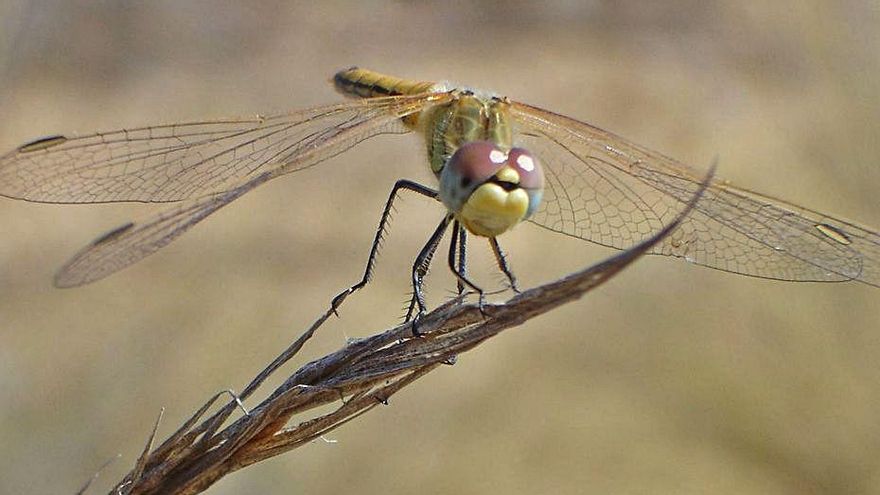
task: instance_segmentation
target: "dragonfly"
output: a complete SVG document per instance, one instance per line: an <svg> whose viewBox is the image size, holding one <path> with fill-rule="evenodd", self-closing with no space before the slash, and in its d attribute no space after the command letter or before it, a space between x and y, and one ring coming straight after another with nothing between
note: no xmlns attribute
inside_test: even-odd
<svg viewBox="0 0 880 495"><path fill-rule="evenodd" d="M426 307L420 286L445 231L452 230L448 262L460 285L484 293L466 275L466 235L488 238L499 267L516 291L516 281L496 238L524 220L561 234L617 249L629 247L669 223L699 189L705 173L590 124L496 94L450 84L403 79L355 67L337 72L332 80L338 91L351 98L341 103L273 115L175 123L75 136L53 135L29 142L0 157L0 196L42 203L94 203L133 202L173 204L149 218L124 224L96 239L67 262L54 277L57 287L73 287L97 281L152 254L219 209L274 178L309 168L378 135L418 133L424 138L428 164L439 183L436 189L405 179L397 180L384 207L362 280L333 299L333 308L370 281L395 198L405 190L442 202L447 211L415 261L412 270L413 298L406 318L421 316ZM698 265L752 277L790 281L831 282L854 281L880 288L880 235L877 230L740 187L715 178L677 230L653 248L652 254L683 258Z"/></svg>

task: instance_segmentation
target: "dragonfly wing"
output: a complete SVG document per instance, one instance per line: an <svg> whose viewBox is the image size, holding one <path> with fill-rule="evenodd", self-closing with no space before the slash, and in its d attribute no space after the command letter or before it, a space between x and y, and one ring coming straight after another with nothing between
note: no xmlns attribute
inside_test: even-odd
<svg viewBox="0 0 880 495"><path fill-rule="evenodd" d="M237 173L243 176L231 184L224 180L225 187L188 200L141 222L127 224L102 236L80 252L62 268L56 276L55 282L58 287L71 287L93 282L136 262L166 245L194 225L220 208L267 181L280 175L308 167L346 150L369 137L391 132L407 132L408 128L401 122L400 118L421 110L425 105L438 99L430 94L417 97L393 97L372 105L354 107L347 105L328 107L317 113L323 125L311 126L312 131L305 135L301 132L287 134L287 139L281 144L261 146L261 168ZM191 195L204 188L206 183L215 181L215 174L210 174L197 187L190 181ZM328 125L331 111L348 115L347 120ZM229 167L239 168L238 164L230 163Z"/></svg>
<svg viewBox="0 0 880 495"><path fill-rule="evenodd" d="M78 253L62 267L56 275L54 281L57 287L73 287L90 283L105 277L140 260L169 243L191 227L223 206L270 179L272 175L267 171L235 188L178 204L142 221L125 224L101 236Z"/></svg>
<svg viewBox="0 0 880 495"><path fill-rule="evenodd" d="M530 220L551 230L619 249L628 247L658 230L670 221L699 188L704 174L674 160L583 122L520 103L513 103L512 111L520 126L522 145L530 148L545 164L545 190L543 204ZM880 234L867 228L779 200L741 189L716 180L709 187L679 229L656 246L652 253L683 258L698 264L725 271L763 278L798 281L840 281L855 280L880 287Z"/></svg>
<svg viewBox="0 0 880 495"><path fill-rule="evenodd" d="M237 181L258 175L267 169L290 171L307 167L352 146L361 140L383 133L402 133L410 131L397 117L413 113L446 95L423 94L357 100L274 116L181 123L121 130L78 137L52 136L25 144L0 158L0 195L25 200L50 203L167 202L179 201L237 186Z"/></svg>

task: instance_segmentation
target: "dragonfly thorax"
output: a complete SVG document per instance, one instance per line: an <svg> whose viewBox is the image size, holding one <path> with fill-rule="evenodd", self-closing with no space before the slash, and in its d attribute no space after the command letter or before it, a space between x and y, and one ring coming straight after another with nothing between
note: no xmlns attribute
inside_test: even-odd
<svg viewBox="0 0 880 495"><path fill-rule="evenodd" d="M434 106L425 110L419 121L424 133L428 157L432 171L439 177L444 167L459 147L466 143L474 141L490 141L503 150L510 150L513 146L512 128L508 102L502 98L478 96L469 90L453 90L454 98L446 103Z"/></svg>

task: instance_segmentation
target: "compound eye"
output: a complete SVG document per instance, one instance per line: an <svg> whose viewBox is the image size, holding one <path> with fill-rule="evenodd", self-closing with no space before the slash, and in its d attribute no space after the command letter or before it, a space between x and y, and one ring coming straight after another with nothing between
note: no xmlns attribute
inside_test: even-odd
<svg viewBox="0 0 880 495"><path fill-rule="evenodd" d="M507 161L509 155L492 143L487 141L475 141L466 143L456 150L446 165L450 172L460 179L459 187L467 188L472 185L482 183L489 179L503 167Z"/></svg>
<svg viewBox="0 0 880 495"><path fill-rule="evenodd" d="M509 153L507 161L508 165L515 169L518 174L520 179L519 184L521 188L532 190L543 188L544 180L542 167L538 161L529 151L522 148L513 148Z"/></svg>

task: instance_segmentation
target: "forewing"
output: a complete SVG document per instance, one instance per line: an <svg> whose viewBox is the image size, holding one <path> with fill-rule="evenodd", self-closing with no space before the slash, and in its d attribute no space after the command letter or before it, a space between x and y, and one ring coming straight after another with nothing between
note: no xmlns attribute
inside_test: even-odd
<svg viewBox="0 0 880 495"><path fill-rule="evenodd" d="M264 171L293 170L310 166L368 137L383 133L400 133L409 131L396 117L417 111L427 104L446 95L398 96L348 101L344 103L271 116L182 123L127 129L78 137L52 136L26 144L0 158L0 195L29 201L53 203L152 202L174 202L236 187L237 181L258 175ZM359 133L345 132L346 142L334 147L328 146L327 141L350 129L361 129ZM309 160L299 159L307 153Z"/></svg>
<svg viewBox="0 0 880 495"><path fill-rule="evenodd" d="M674 160L588 124L528 105L512 103L512 112L519 125L521 144L532 149L545 166L545 190L543 204L530 220L551 230L619 249L629 247L669 222L698 189L704 174ZM772 279L800 281L836 281L855 280L880 287L880 234L864 227L779 200L744 190L716 180L710 186L677 231L656 246L652 253L685 258L698 264L725 271Z"/></svg>

